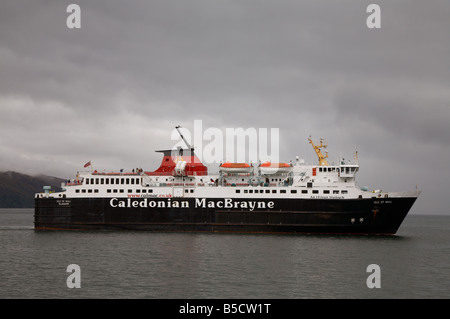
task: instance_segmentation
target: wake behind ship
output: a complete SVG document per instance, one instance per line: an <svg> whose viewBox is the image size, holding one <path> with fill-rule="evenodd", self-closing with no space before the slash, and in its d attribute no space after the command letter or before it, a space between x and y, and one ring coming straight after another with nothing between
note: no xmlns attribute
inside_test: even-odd
<svg viewBox="0 0 450 319"><path fill-rule="evenodd" d="M49 186L44 186L44 192L35 194L35 205L34 224L36 230L135 230L184 232L306 233L347 234L395 234L421 191L392 192L372 191L357 186L355 178L359 168L357 160L351 163L340 158L338 165L330 165L321 151L325 146L322 141L316 146L310 138L309 140L320 161L315 165L307 165L297 157L294 163L277 163L267 162L256 165L245 163L224 163L219 166L219 175L209 175L207 167L202 164L189 144L187 149L157 151L163 154L162 163L156 171L146 172L141 169L134 169L130 172L101 173L94 171L78 173L75 180L62 184L63 192L51 192Z"/></svg>

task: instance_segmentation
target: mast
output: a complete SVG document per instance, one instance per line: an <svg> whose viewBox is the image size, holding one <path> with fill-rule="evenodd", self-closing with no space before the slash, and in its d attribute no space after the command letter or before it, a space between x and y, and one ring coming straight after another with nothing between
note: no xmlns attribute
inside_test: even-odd
<svg viewBox="0 0 450 319"><path fill-rule="evenodd" d="M183 140L187 146L189 150L192 150L193 148L184 137L179 129L182 126L178 125L174 128L176 128L180 135Z"/></svg>
<svg viewBox="0 0 450 319"><path fill-rule="evenodd" d="M309 141L313 147L319 159L319 166L327 166L329 165L326 159L327 157L328 159L328 152L326 152L326 155L323 155L321 151L321 148L325 148L329 145L325 144L322 138L320 140L320 145L315 145L311 139L311 137L308 139Z"/></svg>

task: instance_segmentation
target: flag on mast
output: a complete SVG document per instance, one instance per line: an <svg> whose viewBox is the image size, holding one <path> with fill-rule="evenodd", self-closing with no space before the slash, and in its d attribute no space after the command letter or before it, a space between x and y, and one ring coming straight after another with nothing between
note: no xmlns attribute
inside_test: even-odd
<svg viewBox="0 0 450 319"><path fill-rule="evenodd" d="M84 166L84 168L89 167L87 166L91 166L91 161L87 162Z"/></svg>

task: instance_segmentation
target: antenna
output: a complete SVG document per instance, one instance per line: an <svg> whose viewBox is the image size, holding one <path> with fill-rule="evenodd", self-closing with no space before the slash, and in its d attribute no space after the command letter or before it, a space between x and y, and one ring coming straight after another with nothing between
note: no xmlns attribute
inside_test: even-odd
<svg viewBox="0 0 450 319"><path fill-rule="evenodd" d="M193 148L184 137L179 129L180 128L182 127L179 125L178 125L175 127L179 133L181 137L185 143L187 145L188 149L192 150Z"/></svg>

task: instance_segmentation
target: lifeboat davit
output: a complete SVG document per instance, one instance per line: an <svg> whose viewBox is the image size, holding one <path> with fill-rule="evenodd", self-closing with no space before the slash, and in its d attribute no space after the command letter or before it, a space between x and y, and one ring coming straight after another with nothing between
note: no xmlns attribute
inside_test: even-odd
<svg viewBox="0 0 450 319"><path fill-rule="evenodd" d="M252 167L249 164L245 163L235 163L225 162L227 163L223 163L219 168L220 171L226 173L249 173L252 171Z"/></svg>
<svg viewBox="0 0 450 319"><path fill-rule="evenodd" d="M277 174L288 173L290 172L292 168L289 164L285 163L277 163L265 162L260 165L260 168L261 174Z"/></svg>

